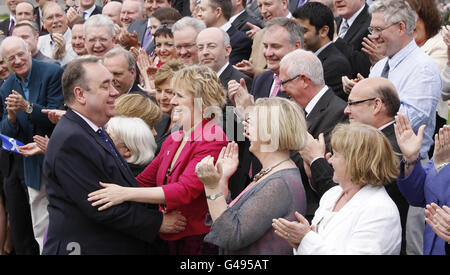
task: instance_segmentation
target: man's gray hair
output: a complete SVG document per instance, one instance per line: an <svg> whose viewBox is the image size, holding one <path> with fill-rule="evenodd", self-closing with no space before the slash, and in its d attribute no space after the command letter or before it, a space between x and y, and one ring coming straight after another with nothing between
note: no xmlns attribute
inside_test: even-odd
<svg viewBox="0 0 450 275"><path fill-rule="evenodd" d="M303 49L304 41L304 36L303 29L300 24L296 21L295 20L284 17L277 17L273 19L272 19L268 22L267 22L265 27L266 31L266 32L271 28L275 26L278 26L283 28L287 31L288 35L288 40L290 45L293 46L299 41L301 42L301 45Z"/></svg>
<svg viewBox="0 0 450 275"><path fill-rule="evenodd" d="M186 16L176 22L172 27L172 33L174 33L177 31L181 31L186 28L189 27L191 27L195 29L198 35L202 30L206 29L206 27L205 23L201 20Z"/></svg>
<svg viewBox="0 0 450 275"><path fill-rule="evenodd" d="M302 74L306 75L314 84L319 85L323 85L325 84L322 64L318 57L312 52L300 49L298 49L291 52L284 56L280 62L280 66L288 66L287 74L289 78Z"/></svg>
<svg viewBox="0 0 450 275"><path fill-rule="evenodd" d="M83 32L83 36L86 37L86 32L88 28L93 27L107 27L110 31L111 37L115 36L114 24L112 20L108 17L104 15L98 14L91 16L85 21L84 26Z"/></svg>
<svg viewBox="0 0 450 275"><path fill-rule="evenodd" d="M134 2L138 2L139 4L139 9L142 15L146 17L146 10L144 0L125 0L120 2L122 2L122 4L128 1Z"/></svg>
<svg viewBox="0 0 450 275"><path fill-rule="evenodd" d="M103 59L104 60L107 58L112 57L117 55L121 55L124 56L128 64L128 70L130 71L133 69L137 70L136 69L136 62L132 54L128 51L120 47L116 47L107 52L104 56Z"/></svg>
<svg viewBox="0 0 450 275"><path fill-rule="evenodd" d="M406 31L408 35L413 35L413 34L418 16L417 14L405 0L380 0L372 3L369 9L369 14L378 13L382 13L385 21L394 24L400 22L404 22L406 26Z"/></svg>

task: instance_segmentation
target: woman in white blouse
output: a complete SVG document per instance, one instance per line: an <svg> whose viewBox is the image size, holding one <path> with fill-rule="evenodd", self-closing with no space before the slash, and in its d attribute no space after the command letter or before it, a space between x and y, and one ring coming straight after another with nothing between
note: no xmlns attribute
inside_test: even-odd
<svg viewBox="0 0 450 275"><path fill-rule="evenodd" d="M301 214L296 213L297 221L291 221L281 218L273 220L273 227L277 235L287 240L294 249L294 253L298 255L317 254L399 254L401 245L401 227L398 209L385 190L383 184L389 183L398 176L398 161L387 138L376 128L358 123L340 124L333 131L331 143L334 154L329 160L334 169L333 181L339 184L326 192L321 199L319 206L312 221L312 227Z"/></svg>

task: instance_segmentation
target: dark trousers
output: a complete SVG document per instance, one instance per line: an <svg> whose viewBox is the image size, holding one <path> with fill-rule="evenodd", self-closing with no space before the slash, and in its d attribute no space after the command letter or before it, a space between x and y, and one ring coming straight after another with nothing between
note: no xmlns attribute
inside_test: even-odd
<svg viewBox="0 0 450 275"><path fill-rule="evenodd" d="M34 237L30 208L27 190L24 180L24 175L23 160L21 156L17 154L12 154L10 157L10 171L5 179L3 184L6 208L9 214L9 218L11 230L11 235L16 255L39 255L39 246Z"/></svg>

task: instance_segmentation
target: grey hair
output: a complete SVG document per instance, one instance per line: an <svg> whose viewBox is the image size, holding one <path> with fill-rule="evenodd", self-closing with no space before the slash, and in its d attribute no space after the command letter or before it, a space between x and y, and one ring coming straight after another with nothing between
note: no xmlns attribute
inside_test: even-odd
<svg viewBox="0 0 450 275"><path fill-rule="evenodd" d="M376 1L369 7L369 14L378 13L382 13L385 21L394 24L400 22L404 22L406 26L406 31L408 35L413 35L413 34L418 17L417 13L413 10L407 1L403 0L382 0Z"/></svg>
<svg viewBox="0 0 450 275"><path fill-rule="evenodd" d="M10 36L1 40L0 38L0 56L3 58L5 58L3 50L3 46L11 40L15 40L13 39L19 40L24 47L27 52L29 52L29 47L27 43L21 38L17 36Z"/></svg>
<svg viewBox="0 0 450 275"><path fill-rule="evenodd" d="M198 19L187 16L186 16L176 22L172 27L172 33L174 33L177 31L181 31L186 28L189 27L191 27L195 29L198 35L202 30L206 29L206 26L204 22Z"/></svg>
<svg viewBox="0 0 450 275"><path fill-rule="evenodd" d="M150 128L141 118L135 117L115 116L110 119L106 125L106 129L117 137L131 152L131 157L126 158L126 162L138 165L147 165L154 157L156 149L156 143L154 137Z"/></svg>
<svg viewBox="0 0 450 275"><path fill-rule="evenodd" d="M300 24L296 21L295 20L284 17L277 17L273 19L266 23L266 27L265 28L267 32L271 27L278 26L284 28L288 33L288 40L290 45L293 46L299 41L301 42L301 45L303 49L304 41L304 36L303 29Z"/></svg>
<svg viewBox="0 0 450 275"><path fill-rule="evenodd" d="M98 14L91 16L85 21L84 26L83 32L83 36L86 37L86 33L88 28L93 27L107 27L110 31L111 37L115 36L114 24L112 20L108 17L104 15Z"/></svg>
<svg viewBox="0 0 450 275"><path fill-rule="evenodd" d="M290 78L300 74L306 75L314 84L319 85L325 85L323 67L321 62L317 56L312 52L300 49L298 49L291 52L284 56L280 62L280 67L286 64L288 67L287 74Z"/></svg>
<svg viewBox="0 0 450 275"><path fill-rule="evenodd" d="M120 47L116 47L107 52L104 56L103 59L104 60L109 57L114 57L112 56L120 55L124 56L128 64L128 69L130 72L133 68L134 69L136 70L136 62L132 54L128 51Z"/></svg>
<svg viewBox="0 0 450 275"><path fill-rule="evenodd" d="M139 9L142 15L146 16L146 12L144 0L126 0L122 1L122 7L123 6L123 2L124 3L128 1L137 2L139 3Z"/></svg>
<svg viewBox="0 0 450 275"><path fill-rule="evenodd" d="M66 15L65 11L64 10L63 6L56 2L45 2L47 3L43 6L42 11L42 17L45 18L45 14L48 8L53 7L51 6L56 6L60 8L64 15Z"/></svg>

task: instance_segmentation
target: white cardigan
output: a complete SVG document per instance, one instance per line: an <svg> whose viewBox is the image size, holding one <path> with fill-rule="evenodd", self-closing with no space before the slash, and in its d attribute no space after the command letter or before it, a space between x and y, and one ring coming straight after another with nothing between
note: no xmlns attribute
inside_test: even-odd
<svg viewBox="0 0 450 275"><path fill-rule="evenodd" d="M399 254L401 246L401 235L402 231L400 221L399 213L395 204L389 196L383 186L366 185L358 191L342 209L336 212L324 229L318 233L311 231L305 235L300 244L298 249L294 249L294 254L298 255L319 254ZM339 185L327 191L320 200L320 204L312 221L312 225L316 225L321 221L327 212L332 210L342 193L342 189Z"/></svg>

